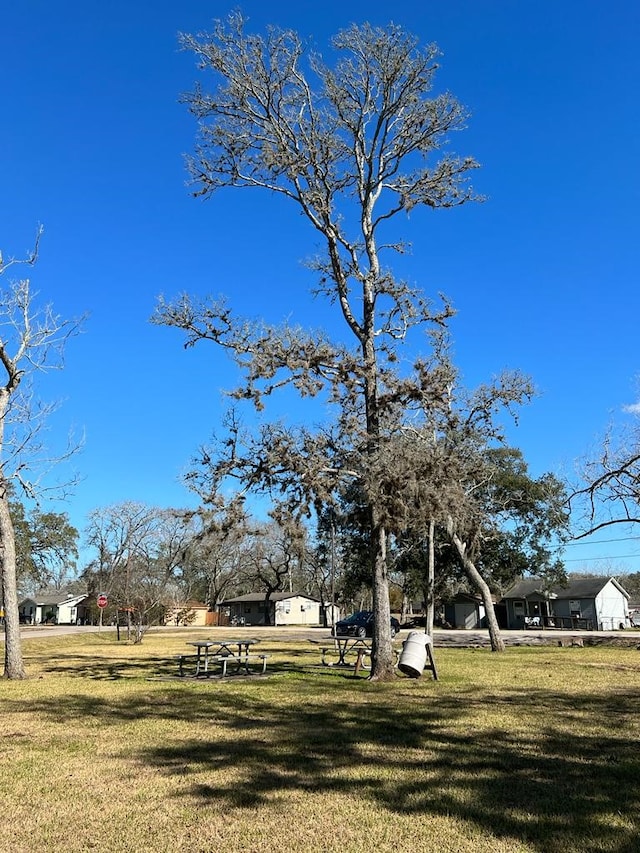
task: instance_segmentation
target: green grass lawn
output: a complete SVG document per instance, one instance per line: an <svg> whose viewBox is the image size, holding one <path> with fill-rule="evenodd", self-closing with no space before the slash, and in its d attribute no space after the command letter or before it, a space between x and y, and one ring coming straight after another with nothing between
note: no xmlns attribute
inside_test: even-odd
<svg viewBox="0 0 640 853"><path fill-rule="evenodd" d="M0 851L178 851L339 851L500 852L639 851L640 799L640 650L632 648L511 648L501 655L470 649L435 649L440 680L400 678L393 684L374 684L349 672L319 667L319 651L308 643L264 638L259 649L271 655L267 678L176 679L175 655L185 651L186 631L149 634L140 646L119 643L108 633L24 641L29 680L0 683L0 801L3 810Z"/></svg>

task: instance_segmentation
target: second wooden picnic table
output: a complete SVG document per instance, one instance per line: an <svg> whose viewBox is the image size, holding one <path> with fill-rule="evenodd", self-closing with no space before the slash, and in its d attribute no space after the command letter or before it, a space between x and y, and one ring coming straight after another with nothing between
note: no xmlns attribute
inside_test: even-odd
<svg viewBox="0 0 640 853"><path fill-rule="evenodd" d="M371 655L372 642L371 638L348 635L337 635L310 641L320 646L322 657L322 664L326 666L343 666L354 667L356 674L361 668L368 669L369 665L366 660ZM347 660L347 655L355 655L355 663ZM327 660L328 655L338 656L336 660Z"/></svg>
<svg viewBox="0 0 640 853"><path fill-rule="evenodd" d="M235 663L238 672L243 666L247 671L251 646L260 642L255 638L219 638L191 641L187 643L197 649L195 675L208 674L209 670L209 664L212 660L220 663L221 659L225 664L224 671L226 675L226 663Z"/></svg>

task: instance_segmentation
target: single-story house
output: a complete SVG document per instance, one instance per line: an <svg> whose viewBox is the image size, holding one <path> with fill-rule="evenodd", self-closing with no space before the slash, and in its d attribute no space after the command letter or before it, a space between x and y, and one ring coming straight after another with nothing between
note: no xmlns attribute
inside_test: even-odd
<svg viewBox="0 0 640 853"><path fill-rule="evenodd" d="M564 587L558 585L545 589L540 578L530 577L518 581L503 594L502 601L506 605L508 629L522 629L528 627L541 627L595 630L616 630L630 626L628 603L629 595L614 577L575 578Z"/></svg>
<svg viewBox="0 0 640 853"><path fill-rule="evenodd" d="M89 621L90 615L91 602L86 593L76 594L64 591L48 592L44 591L27 597L19 603L19 617L21 622L28 624L44 624L48 623L63 624L83 624Z"/></svg>
<svg viewBox="0 0 640 853"><path fill-rule="evenodd" d="M320 626L324 624L322 616L322 605L319 600L305 594L285 592L275 592L268 596L265 592L251 593L228 599L218 604L220 615L220 624L227 622L234 624L251 626L264 625L280 626L287 625L303 625Z"/></svg>

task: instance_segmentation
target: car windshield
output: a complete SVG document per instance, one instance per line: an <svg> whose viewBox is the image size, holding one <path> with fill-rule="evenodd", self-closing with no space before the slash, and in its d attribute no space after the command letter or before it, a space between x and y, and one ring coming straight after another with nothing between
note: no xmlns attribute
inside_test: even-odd
<svg viewBox="0 0 640 853"><path fill-rule="evenodd" d="M369 614L368 612L359 612L353 614L342 621L346 623L350 623L357 622L367 621Z"/></svg>

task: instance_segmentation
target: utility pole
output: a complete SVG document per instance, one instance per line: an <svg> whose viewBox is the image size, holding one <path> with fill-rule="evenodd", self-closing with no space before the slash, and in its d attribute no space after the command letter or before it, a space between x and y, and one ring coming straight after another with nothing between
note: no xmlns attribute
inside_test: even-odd
<svg viewBox="0 0 640 853"><path fill-rule="evenodd" d="M330 531L331 553L331 621L332 633L335 626L335 532L334 511L331 507L331 524Z"/></svg>

